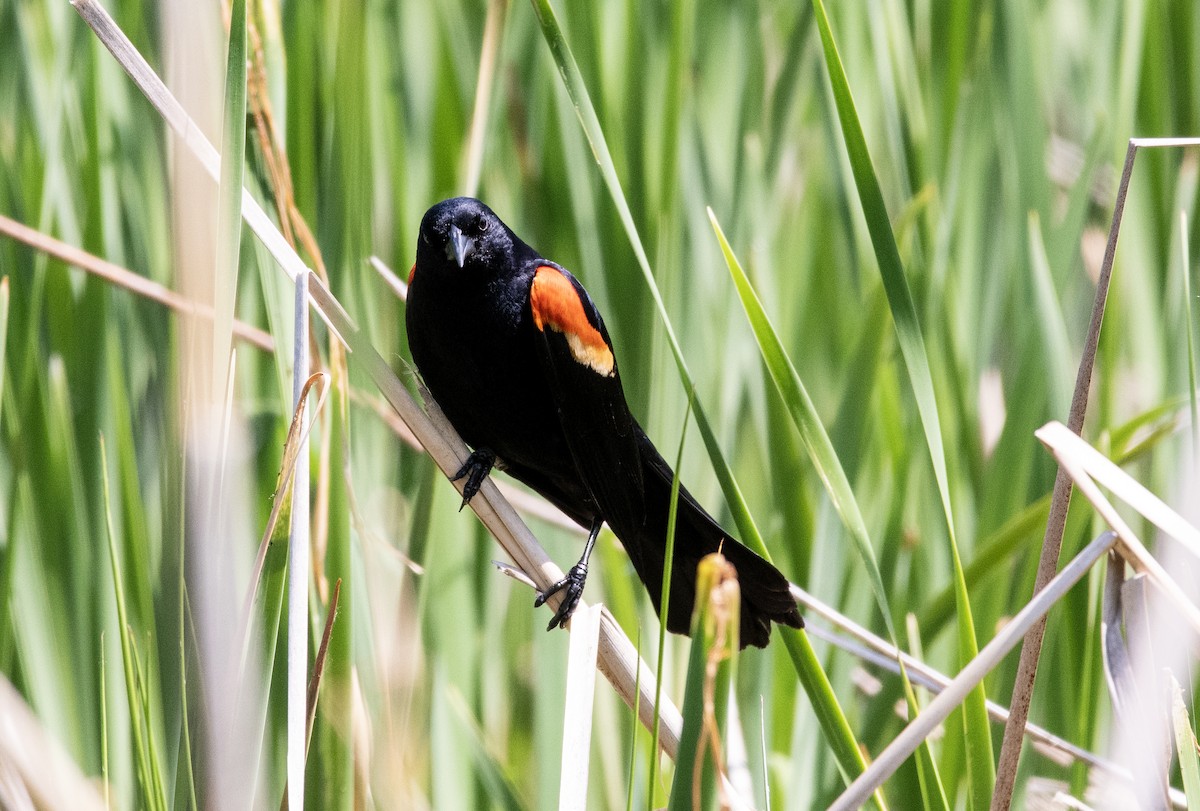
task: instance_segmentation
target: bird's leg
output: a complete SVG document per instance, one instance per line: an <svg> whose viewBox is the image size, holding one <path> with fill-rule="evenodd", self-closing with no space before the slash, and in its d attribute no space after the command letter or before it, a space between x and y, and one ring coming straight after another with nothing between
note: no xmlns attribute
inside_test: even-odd
<svg viewBox="0 0 1200 811"><path fill-rule="evenodd" d="M564 578L551 586L545 592L540 592L535 601L535 607L539 607L546 602L549 597L560 591L565 591L559 606L547 628L548 632L556 627L565 628L584 591L588 568L588 562L603 521L597 516L593 521L582 556L578 563L572 567Z"/></svg>
<svg viewBox="0 0 1200 811"><path fill-rule="evenodd" d="M452 482L467 478L462 493L463 498L459 509L461 510L481 488L483 482L489 474L496 461L496 454L488 448L480 448L472 451L467 460L452 478Z"/></svg>

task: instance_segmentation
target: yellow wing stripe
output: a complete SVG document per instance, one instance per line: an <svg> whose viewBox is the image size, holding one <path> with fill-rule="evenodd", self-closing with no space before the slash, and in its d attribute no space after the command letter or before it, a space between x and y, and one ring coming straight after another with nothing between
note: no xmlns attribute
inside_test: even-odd
<svg viewBox="0 0 1200 811"><path fill-rule="evenodd" d="M583 304L578 293L568 278L558 269L543 265L536 271L530 294L531 309L535 324L542 331L549 328L564 335L574 359L581 364L604 376L612 376L615 372L615 361L611 350L598 330L588 321Z"/></svg>

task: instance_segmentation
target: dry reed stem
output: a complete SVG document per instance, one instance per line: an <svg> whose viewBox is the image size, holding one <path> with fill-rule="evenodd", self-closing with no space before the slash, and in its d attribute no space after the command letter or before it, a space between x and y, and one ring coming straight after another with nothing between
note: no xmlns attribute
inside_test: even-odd
<svg viewBox="0 0 1200 811"><path fill-rule="evenodd" d="M593 604L585 611L578 611L573 615L571 637L569 641L563 723L563 736L560 761L559 811L586 811L588 780L593 724L594 690L602 606Z"/></svg>
<svg viewBox="0 0 1200 811"><path fill-rule="evenodd" d="M199 303L161 284L34 229L8 217L0 214L0 233L59 260L112 283L137 295L165 306L177 312L212 320L213 307ZM274 352L274 339L268 332L236 319L233 323L233 332L235 336L267 352Z"/></svg>

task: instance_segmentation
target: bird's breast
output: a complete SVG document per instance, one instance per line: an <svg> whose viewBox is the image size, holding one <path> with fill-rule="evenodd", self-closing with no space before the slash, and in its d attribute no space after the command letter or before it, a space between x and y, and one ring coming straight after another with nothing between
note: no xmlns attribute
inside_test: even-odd
<svg viewBox="0 0 1200 811"><path fill-rule="evenodd" d="M466 442L474 447L488 447L508 462L566 476L573 468L550 389L535 346L526 301L532 276L482 285L423 284L419 269L415 285L411 289L407 315L410 349L421 375L435 400Z"/></svg>

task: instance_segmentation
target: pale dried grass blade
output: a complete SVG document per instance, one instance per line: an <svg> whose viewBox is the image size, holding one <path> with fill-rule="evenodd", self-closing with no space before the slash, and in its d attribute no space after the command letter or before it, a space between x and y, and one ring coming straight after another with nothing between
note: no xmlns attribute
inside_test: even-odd
<svg viewBox="0 0 1200 811"><path fill-rule="evenodd" d="M34 229L17 221L0 214L0 233L66 263L105 280L134 294L163 305L177 312L209 319L213 319L213 310L211 306L196 302L161 284ZM233 323L233 335L267 352L274 352L274 339L268 332L236 319Z"/></svg>
<svg viewBox="0 0 1200 811"><path fill-rule="evenodd" d="M1200 531L1161 500L1087 442L1058 422L1050 422L1035 434L1057 457L1059 453L1071 455L1091 479L1108 489L1158 528L1178 541L1192 554L1200 560Z"/></svg>
<svg viewBox="0 0 1200 811"><path fill-rule="evenodd" d="M272 508L263 532L257 553L248 591L243 604L243 620L248 624L250 608L256 598L266 553L285 502L284 496L294 476L300 451L325 402L328 392L328 376L323 373L316 373L309 377L303 388L290 424L275 490L272 496ZM308 421L303 420L305 410L304 405L315 386L320 386L317 402Z"/></svg>
<svg viewBox="0 0 1200 811"><path fill-rule="evenodd" d="M584 811L587 805L588 767L590 759L595 680L602 606L598 604L573 614L567 665L562 753L560 760L560 776L559 811Z"/></svg>
<svg viewBox="0 0 1200 811"><path fill-rule="evenodd" d="M1197 753L1197 743L1179 682L1172 675L1171 682L1173 723L1176 742L1176 750L1182 779L1187 795L1193 798L1192 808L1200 806L1200 760Z"/></svg>
<svg viewBox="0 0 1200 811"><path fill-rule="evenodd" d="M1097 466L1098 451L1093 454L1081 450L1086 444L1059 423L1049 423L1034 434L1050 449L1061 466L1118 536L1117 549L1136 571L1147 573L1152 581L1174 605L1196 632L1200 634L1200 609L1148 550L1097 486L1086 465ZM1163 521L1171 525L1175 531L1184 531L1188 525L1178 526L1178 522L1168 521L1164 512L1175 514L1155 498L1157 505L1139 495L1145 490L1126 474L1113 466L1114 470L1105 470L1109 489L1154 524ZM1149 510L1157 519L1153 518L1142 510Z"/></svg>
<svg viewBox="0 0 1200 811"><path fill-rule="evenodd" d="M286 766L288 787L295 790L297 811L303 811L305 768L308 747L307 704L311 550L310 474L308 430L300 432L295 450L288 461L293 470L291 477L292 486L287 581L287 649ZM294 416L293 423L304 420L309 388L305 375L310 365L308 350L310 334L307 284L309 277L308 273L297 276L294 294L293 367L292 375ZM323 401L326 388L322 387L318 408ZM317 408L309 425L316 421Z"/></svg>

